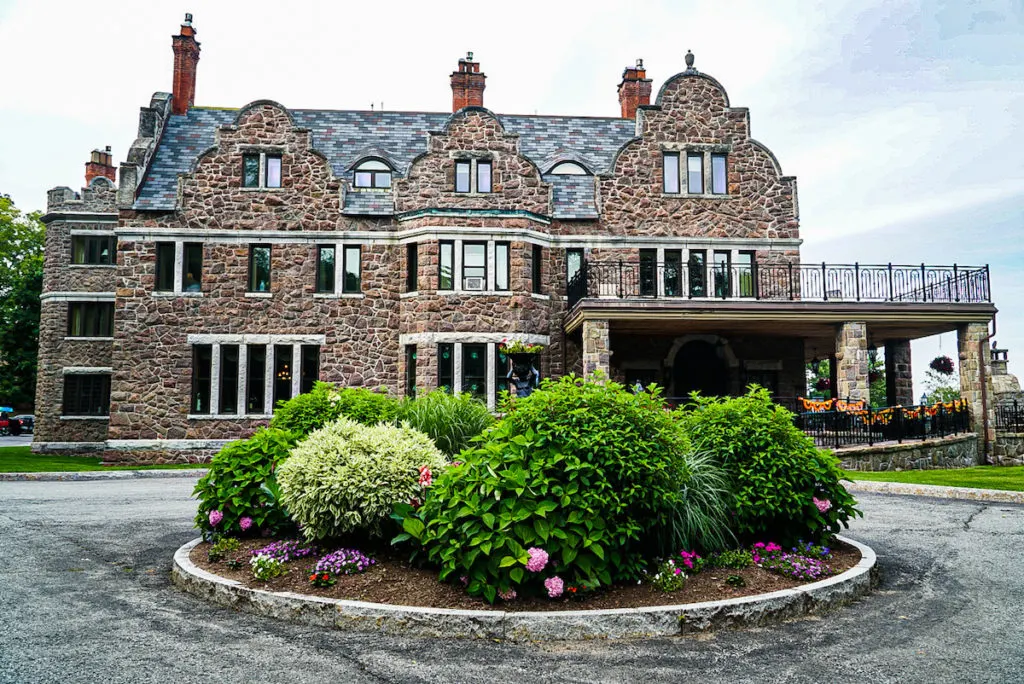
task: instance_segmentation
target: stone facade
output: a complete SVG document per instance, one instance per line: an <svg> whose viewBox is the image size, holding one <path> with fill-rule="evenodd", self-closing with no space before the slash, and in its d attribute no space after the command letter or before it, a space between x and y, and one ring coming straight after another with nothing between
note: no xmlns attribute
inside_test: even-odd
<svg viewBox="0 0 1024 684"><path fill-rule="evenodd" d="M995 431L994 390L992 384L992 373L991 356L988 346L989 334L987 324L975 324L962 325L958 330L958 343L961 397L967 401L970 407L972 422L972 427L984 444L992 444L995 440Z"/></svg>
<svg viewBox="0 0 1024 684"><path fill-rule="evenodd" d="M836 335L836 397L853 401L869 401L869 358L867 344L867 325L862 322L850 322L839 326Z"/></svg>
<svg viewBox="0 0 1024 684"><path fill-rule="evenodd" d="M606 376L610 366L611 352L609 336L609 325L607 320L589 320L584 322L583 331L583 349L582 353L583 365L583 375L588 376L598 371L604 372Z"/></svg>
<svg viewBox="0 0 1024 684"><path fill-rule="evenodd" d="M887 403L891 405L910 406L915 405L913 387L911 348L909 340L896 340L887 342L885 346L885 366L887 398Z"/></svg>
<svg viewBox="0 0 1024 684"><path fill-rule="evenodd" d="M994 465L1019 466L1024 464L1024 433L1009 432L1000 430L996 434L996 439L993 446L992 461Z"/></svg>
<svg viewBox="0 0 1024 684"><path fill-rule="evenodd" d="M843 469L853 471L877 471L922 470L969 467L980 464L979 441L977 434L969 434L945 438L892 444L847 448L835 451L835 455L840 459L840 465Z"/></svg>

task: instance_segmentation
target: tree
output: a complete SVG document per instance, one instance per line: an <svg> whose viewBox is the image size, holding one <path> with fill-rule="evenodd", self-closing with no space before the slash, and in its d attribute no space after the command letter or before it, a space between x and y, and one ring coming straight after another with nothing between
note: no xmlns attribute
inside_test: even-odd
<svg viewBox="0 0 1024 684"><path fill-rule="evenodd" d="M869 350L869 385L870 403L873 408L881 408L887 406L886 380L884 356L879 354L877 350ZM826 359L816 362L811 362L806 365L806 374L809 397L820 399L829 399L834 397L830 376L831 376L830 361Z"/></svg>
<svg viewBox="0 0 1024 684"><path fill-rule="evenodd" d="M955 363L949 356L939 356L932 360L926 373L925 388L928 403L943 402L950 402L960 398L959 378L955 376Z"/></svg>
<svg viewBox="0 0 1024 684"><path fill-rule="evenodd" d="M45 229L38 212L24 214L17 209L9 196L0 194L0 402L15 405L33 405L36 379Z"/></svg>

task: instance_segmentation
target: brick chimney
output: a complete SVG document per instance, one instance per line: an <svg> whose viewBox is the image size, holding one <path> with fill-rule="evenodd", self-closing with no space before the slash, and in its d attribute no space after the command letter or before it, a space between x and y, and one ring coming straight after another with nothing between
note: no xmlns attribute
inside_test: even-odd
<svg viewBox="0 0 1024 684"><path fill-rule="evenodd" d="M471 106L483 107L483 93L485 86L485 74L480 73L480 65L473 60L473 52L468 52L466 58L459 58L458 71L452 73L450 81L453 94L452 112L456 112L464 107Z"/></svg>
<svg viewBox="0 0 1024 684"><path fill-rule="evenodd" d="M174 67L172 93L172 114L185 114L194 101L196 82L197 65L200 57L200 45L194 38L196 32L192 25L192 14L186 13L184 22L181 26L180 35L172 36L172 47L174 55Z"/></svg>
<svg viewBox="0 0 1024 684"><path fill-rule="evenodd" d="M649 105L652 88L652 80L646 78L646 73L642 59L638 59L635 67L628 67L624 69L621 83L617 86L622 118L631 119L635 118L636 111L640 106Z"/></svg>
<svg viewBox="0 0 1024 684"><path fill-rule="evenodd" d="M101 176L107 178L112 182L116 182L116 168L113 164L111 150L111 146L107 146L103 151L97 149L92 151L90 161L85 164L86 168L86 185L89 185L94 178Z"/></svg>

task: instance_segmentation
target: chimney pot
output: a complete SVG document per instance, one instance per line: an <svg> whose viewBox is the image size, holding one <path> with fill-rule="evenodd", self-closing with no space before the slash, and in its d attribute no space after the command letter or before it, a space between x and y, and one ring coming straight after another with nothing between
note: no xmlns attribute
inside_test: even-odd
<svg viewBox="0 0 1024 684"><path fill-rule="evenodd" d="M194 38L196 31L192 26L192 13L186 13L184 22L181 26L180 34L172 37L172 48L174 55L174 66L172 90L172 114L186 114L189 107L194 104L196 81L197 66L200 56L200 44Z"/></svg>
<svg viewBox="0 0 1024 684"><path fill-rule="evenodd" d="M486 75L480 72L480 65L473 60L473 52L469 51L465 58L459 58L458 70L452 73L450 80L453 96L452 112L456 112L465 107L470 106L483 107L483 92L485 88Z"/></svg>
<svg viewBox="0 0 1024 684"><path fill-rule="evenodd" d="M636 110L641 106L649 105L652 88L652 80L647 78L643 60L638 58L635 67L626 67L623 72L622 79L618 87L618 92L622 118L631 119L635 118Z"/></svg>

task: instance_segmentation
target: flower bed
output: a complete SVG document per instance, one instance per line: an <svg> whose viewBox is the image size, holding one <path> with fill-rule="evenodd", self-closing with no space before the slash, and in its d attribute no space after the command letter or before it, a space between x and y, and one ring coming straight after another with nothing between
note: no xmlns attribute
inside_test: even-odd
<svg viewBox="0 0 1024 684"><path fill-rule="evenodd" d="M703 602L762 594L807 584L802 581L771 572L761 567L705 567L694 575L688 568L687 577L679 590L664 593L655 586L654 579L640 584L618 584L594 593L566 584L558 598L543 596L517 596L510 601L500 600L492 604L479 597L471 597L456 583L438 582L436 570L411 567L405 555L386 548L370 556L360 554L364 560L354 557L352 548L343 556L362 568L349 574L332 575L333 584L314 582L312 570L323 557L339 553L334 549L316 552L296 558L293 550L285 564L286 574L263 581L255 580L249 566L249 559L272 544L284 549L281 539L243 539L237 549L214 563L207 559L211 544L201 543L191 552L190 561L204 570L252 588L330 598L409 606L476 610L549 611L629 608ZM855 566L860 561L860 552L839 542L832 550L829 565L834 575ZM684 567L685 558L678 563Z"/></svg>

